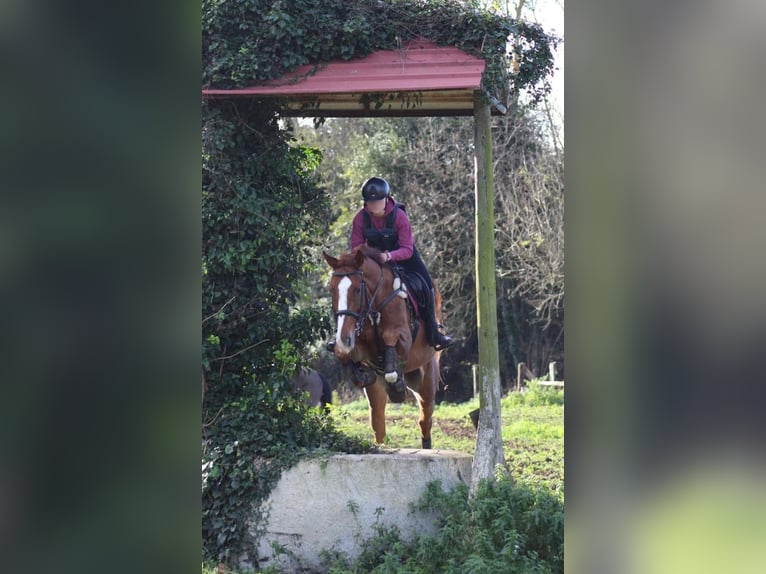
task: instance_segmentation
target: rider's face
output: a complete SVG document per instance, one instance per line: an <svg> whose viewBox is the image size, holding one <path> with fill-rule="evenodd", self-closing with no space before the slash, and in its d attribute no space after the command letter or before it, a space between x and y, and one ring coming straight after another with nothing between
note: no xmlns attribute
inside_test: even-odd
<svg viewBox="0 0 766 574"><path fill-rule="evenodd" d="M380 216L384 214L386 202L384 198L379 200L371 200L367 201L367 210L371 213L376 216Z"/></svg>

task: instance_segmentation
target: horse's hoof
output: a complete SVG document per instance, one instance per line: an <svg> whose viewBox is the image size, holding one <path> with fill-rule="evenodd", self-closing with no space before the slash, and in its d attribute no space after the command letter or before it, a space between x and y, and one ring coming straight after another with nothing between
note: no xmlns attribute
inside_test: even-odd
<svg viewBox="0 0 766 574"><path fill-rule="evenodd" d="M432 446L431 439L425 440L424 438L422 441L422 448L425 449L432 449Z"/></svg>
<svg viewBox="0 0 766 574"><path fill-rule="evenodd" d="M359 388L364 388L373 384L376 382L376 373L371 369L363 367L360 363L352 363L352 376L354 384Z"/></svg>
<svg viewBox="0 0 766 574"><path fill-rule="evenodd" d="M404 390L397 390L394 384L388 383L386 386L387 393L389 397L389 400L393 403L403 403L406 398L406 385Z"/></svg>
<svg viewBox="0 0 766 574"><path fill-rule="evenodd" d="M385 378L386 382L390 383L394 383L398 380L398 374L395 370L394 372L391 372L385 373Z"/></svg>

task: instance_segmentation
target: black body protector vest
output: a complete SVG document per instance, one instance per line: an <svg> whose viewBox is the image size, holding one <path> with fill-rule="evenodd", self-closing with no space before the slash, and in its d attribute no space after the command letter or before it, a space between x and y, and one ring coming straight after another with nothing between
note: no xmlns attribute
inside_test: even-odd
<svg viewBox="0 0 766 574"><path fill-rule="evenodd" d="M373 226L369 213L365 210L363 211L364 223L364 236L367 244L382 251L391 251L399 248L398 233L395 228L395 221L398 209L406 211L405 204L395 203L394 208L387 216L383 228L379 230Z"/></svg>

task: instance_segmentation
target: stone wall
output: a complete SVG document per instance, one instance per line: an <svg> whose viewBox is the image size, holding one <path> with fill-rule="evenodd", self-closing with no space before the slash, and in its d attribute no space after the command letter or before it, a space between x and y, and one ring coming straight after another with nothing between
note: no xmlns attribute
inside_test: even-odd
<svg viewBox="0 0 766 574"><path fill-rule="evenodd" d="M354 559L362 551L364 540L374 535L373 526L377 523L384 525L397 525L404 540L416 533L434 533L436 516L410 511L410 505L419 499L429 482L439 480L446 491L460 483L470 484L472 457L464 453L442 450L399 449L388 453L357 455L336 455L326 459L305 461L284 473L262 509L268 516L266 531L259 541L260 568L277 563L287 572L324 572L319 554L323 550L339 551ZM281 545L290 552L275 556L271 542Z"/></svg>

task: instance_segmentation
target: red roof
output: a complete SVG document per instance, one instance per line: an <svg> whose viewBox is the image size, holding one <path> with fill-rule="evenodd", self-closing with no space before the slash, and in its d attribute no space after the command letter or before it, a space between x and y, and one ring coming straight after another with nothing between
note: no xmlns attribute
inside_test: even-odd
<svg viewBox="0 0 766 574"><path fill-rule="evenodd" d="M399 50L374 52L364 58L346 61L335 60L319 67L312 75L313 65L301 66L279 79L256 86L227 90L208 88L202 90L203 98L240 96L277 97L286 98L286 115L448 115L473 113L473 92L480 88L485 62L454 47L442 47L423 39L413 41ZM376 108L366 94L405 94L404 98L386 99L383 106Z"/></svg>

